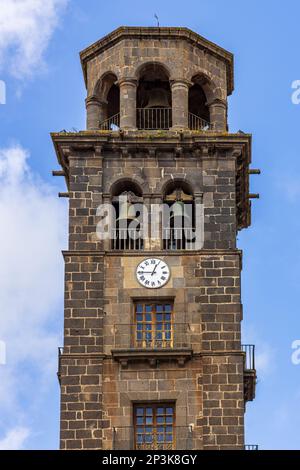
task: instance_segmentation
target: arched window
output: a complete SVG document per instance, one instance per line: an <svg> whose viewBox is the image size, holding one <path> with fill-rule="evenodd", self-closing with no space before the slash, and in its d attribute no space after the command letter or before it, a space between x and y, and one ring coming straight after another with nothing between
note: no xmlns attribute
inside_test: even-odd
<svg viewBox="0 0 300 470"><path fill-rule="evenodd" d="M97 91L97 95L101 103L101 114L100 119L99 126L101 130L117 130L120 125L120 93L119 86L117 81L117 77L112 73L108 73L99 82Z"/></svg>
<svg viewBox="0 0 300 470"><path fill-rule="evenodd" d="M194 225L195 212L194 207L194 200L193 193L188 183L181 181L177 182L172 180L167 186L164 193L163 228L163 248L169 250L186 249L189 241L191 241Z"/></svg>
<svg viewBox="0 0 300 470"><path fill-rule="evenodd" d="M143 249L144 242L143 237L142 214L142 203L143 201L142 192L139 185L129 180L122 180L114 185L112 193L112 201L115 211L115 227L113 232L112 249L121 250L139 250Z"/></svg>
<svg viewBox="0 0 300 470"><path fill-rule="evenodd" d="M137 91L137 127L140 129L169 129L172 125L171 120L172 114L171 110L172 106L172 102L170 85L168 72L166 70L161 64L153 63L143 65L139 73L139 81Z"/></svg>
<svg viewBox="0 0 300 470"><path fill-rule="evenodd" d="M192 80L193 84L189 90L189 128L192 130L209 130L210 126L210 114L208 104L207 106L208 97L206 96L205 89L208 85L207 79L202 76L195 76Z"/></svg>

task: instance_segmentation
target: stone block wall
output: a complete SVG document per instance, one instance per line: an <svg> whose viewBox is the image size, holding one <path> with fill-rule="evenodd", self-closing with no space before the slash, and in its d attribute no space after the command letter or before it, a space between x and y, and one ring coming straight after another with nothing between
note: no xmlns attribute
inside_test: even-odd
<svg viewBox="0 0 300 470"><path fill-rule="evenodd" d="M95 151L70 149L69 160L70 228L69 250L65 252L65 318L64 347L60 369L61 391L61 449L125 448L133 444L127 430L132 428L133 405L142 401L173 401L176 407L176 424L183 432L177 444L187 442L191 449L239 449L243 447L243 422L244 408L243 385L243 355L240 342L240 324L242 317L240 289L241 254L235 247L236 234L235 159L229 152L194 155L189 153L176 157L174 152L157 152L154 156L144 152L126 153L126 158L117 150L95 147ZM205 242L203 249L197 252L176 253L156 249L145 253L115 253L95 236L97 222L96 211L99 203L109 201L112 186L119 180L130 178L140 185L148 201L161 202L165 185L172 179L184 180L190 184L195 194L203 193ZM164 358L152 365L147 359L128 361L126 369L114 356L114 350L125 346L118 343L118 332L123 323L133 323L133 304L138 299L173 299L175 322L187 324L188 345L193 352L182 366L176 359ZM140 286L135 279L135 267L146 256L160 257L167 261L171 270L171 279L163 288L150 291Z"/></svg>

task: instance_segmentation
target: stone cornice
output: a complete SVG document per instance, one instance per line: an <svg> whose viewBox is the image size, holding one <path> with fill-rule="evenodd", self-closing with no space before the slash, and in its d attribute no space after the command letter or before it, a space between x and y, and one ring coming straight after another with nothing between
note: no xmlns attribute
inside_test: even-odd
<svg viewBox="0 0 300 470"><path fill-rule="evenodd" d="M69 160L74 157L87 159L100 158L129 158L134 159L136 155L143 158L166 158L163 152L174 153L173 158L184 159L197 159L208 160L217 159L234 160L236 164L237 221L238 230L248 227L251 223L251 202L249 198L250 189L249 180L249 166L251 162L252 140L251 134L240 133L204 132L186 131L182 132L166 131L154 131L150 132L138 131L121 132L101 131L82 131L75 133L60 132L51 134L58 160L66 176L67 186L69 178ZM177 150L179 146L181 150L178 157Z"/></svg>
<svg viewBox="0 0 300 470"><path fill-rule="evenodd" d="M162 250L126 251L110 251L88 250L63 250L62 253L64 258L70 256L89 256L102 257L106 256L127 257L156 256L154 255L165 256L196 256L194 255L203 256L208 256L237 255L242 259L242 250L236 249L230 249L225 250L215 249L216 250L208 249L203 249L201 250L180 250L172 251Z"/></svg>
<svg viewBox="0 0 300 470"><path fill-rule="evenodd" d="M227 91L229 96L234 89L233 66L233 54L189 29L184 27L128 27L122 26L112 32L81 51L80 56L85 82L87 84L87 63L93 58L122 40L127 39L152 39L185 40L200 48L205 50L219 59L226 63L227 73Z"/></svg>

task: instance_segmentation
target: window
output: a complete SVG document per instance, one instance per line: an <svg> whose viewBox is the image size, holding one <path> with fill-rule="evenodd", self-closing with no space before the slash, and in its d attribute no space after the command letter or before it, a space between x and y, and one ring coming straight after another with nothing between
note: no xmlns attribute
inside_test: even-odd
<svg viewBox="0 0 300 470"><path fill-rule="evenodd" d="M135 347L140 348L173 348L173 304L169 302L170 303L137 303L135 306Z"/></svg>
<svg viewBox="0 0 300 470"><path fill-rule="evenodd" d="M137 450L146 449L155 449L160 450L174 449L175 443L174 433L175 415L175 409L174 404L153 404L150 403L146 404L138 404L134 406L134 423L135 447Z"/></svg>

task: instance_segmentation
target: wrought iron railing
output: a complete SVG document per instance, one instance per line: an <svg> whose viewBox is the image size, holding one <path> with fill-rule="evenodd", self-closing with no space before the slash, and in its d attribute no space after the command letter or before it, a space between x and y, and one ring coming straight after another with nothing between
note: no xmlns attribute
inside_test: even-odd
<svg viewBox="0 0 300 470"><path fill-rule="evenodd" d="M126 427L117 427L113 428L113 450L134 450L132 449L141 450L193 450L193 432L191 426L174 426L171 440L168 442L164 442L163 440L159 440L155 427L153 429L153 436L149 440L152 442L140 442L144 439L137 439L136 427L131 426Z"/></svg>
<svg viewBox="0 0 300 470"><path fill-rule="evenodd" d="M257 451L259 448L259 446L257 445L245 445L244 448L244 450L253 450Z"/></svg>
<svg viewBox="0 0 300 470"><path fill-rule="evenodd" d="M194 114L189 112L188 115L188 126L190 130L198 130L204 131L213 130L213 125L207 121L200 117Z"/></svg>
<svg viewBox="0 0 300 470"><path fill-rule="evenodd" d="M136 112L137 126L138 129L149 130L169 130L172 126L172 108L137 108ZM194 114L189 112L188 115L188 127L190 130L205 131L213 130L214 128L213 124ZM120 112L110 117L99 123L99 130L120 130Z"/></svg>
<svg viewBox="0 0 300 470"><path fill-rule="evenodd" d="M166 325L162 323L150 323L136 324L114 324L114 349L132 349L155 350L181 348L190 348L190 327L188 323L173 323Z"/></svg>
<svg viewBox="0 0 300 470"><path fill-rule="evenodd" d="M118 228L113 231L113 236L111 245L113 250L144 250L144 242L142 228L138 230L134 228L135 229L125 228Z"/></svg>
<svg viewBox="0 0 300 470"><path fill-rule="evenodd" d="M162 234L163 232L163 250L175 250L190 249L194 249L195 245L195 241L196 233L194 228L164 228Z"/></svg>
<svg viewBox="0 0 300 470"><path fill-rule="evenodd" d="M116 114L101 122L100 121L99 128L101 130L118 130L120 127L120 113L118 113Z"/></svg>
<svg viewBox="0 0 300 470"><path fill-rule="evenodd" d="M137 108L137 128L140 129L150 130L169 129L172 125L172 108Z"/></svg>
<svg viewBox="0 0 300 470"><path fill-rule="evenodd" d="M248 370L255 370L255 345L249 344L244 344L246 345L242 345L242 349L245 354L245 369Z"/></svg>

